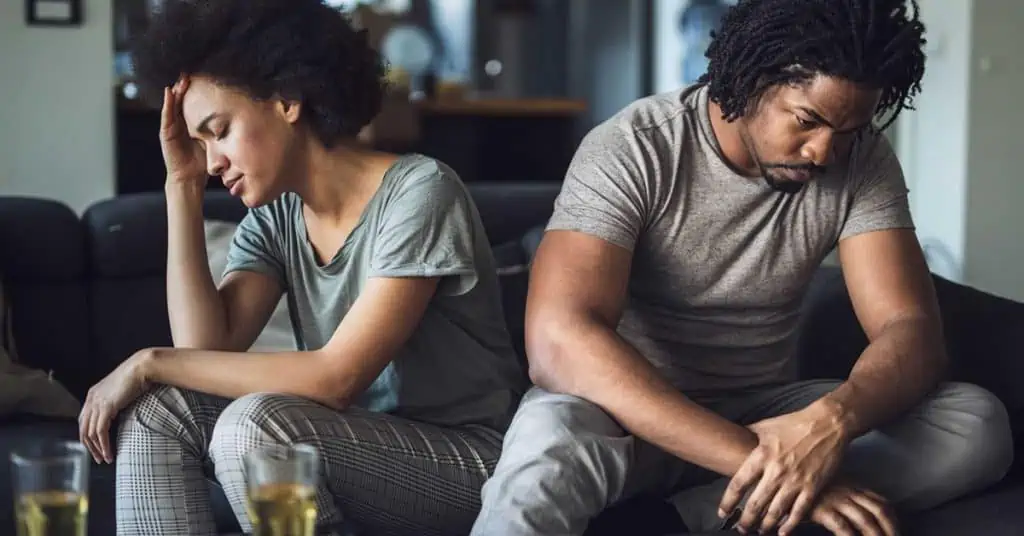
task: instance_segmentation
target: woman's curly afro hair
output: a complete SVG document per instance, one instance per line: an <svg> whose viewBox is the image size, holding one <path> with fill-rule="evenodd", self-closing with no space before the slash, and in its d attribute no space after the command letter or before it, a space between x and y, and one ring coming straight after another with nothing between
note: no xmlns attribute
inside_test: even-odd
<svg viewBox="0 0 1024 536"><path fill-rule="evenodd" d="M137 82L144 95L158 103L164 88L173 85L182 74L206 76L225 86L241 89L254 98L262 100L277 97L302 102L304 119L317 138L328 148L343 139L353 137L378 114L386 89L385 66L379 54L369 46L365 32L354 29L343 14L317 0L165 0L154 13L148 29L133 45L133 59Z"/></svg>

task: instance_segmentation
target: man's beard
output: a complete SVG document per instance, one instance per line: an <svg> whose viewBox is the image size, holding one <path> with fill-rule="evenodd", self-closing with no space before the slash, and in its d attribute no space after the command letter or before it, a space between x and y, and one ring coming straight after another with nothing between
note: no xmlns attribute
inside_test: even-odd
<svg viewBox="0 0 1024 536"><path fill-rule="evenodd" d="M741 136L752 158L756 164L766 184L775 191L789 195L796 194L803 190L809 181L794 181L781 178L771 171L778 169L786 169L806 171L812 174L812 179L824 173L824 168L813 164L788 165L784 164L767 164L763 162L748 132L743 132Z"/></svg>
<svg viewBox="0 0 1024 536"><path fill-rule="evenodd" d="M800 192L806 186L807 182L800 182L789 180L780 179L776 177L762 164L758 160L758 164L761 169L763 179L768 186L778 192L791 195Z"/></svg>

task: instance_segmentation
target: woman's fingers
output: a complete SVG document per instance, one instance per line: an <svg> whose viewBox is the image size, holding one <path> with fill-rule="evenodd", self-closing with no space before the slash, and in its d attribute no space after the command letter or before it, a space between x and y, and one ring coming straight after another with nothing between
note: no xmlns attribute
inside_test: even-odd
<svg viewBox="0 0 1024 536"><path fill-rule="evenodd" d="M100 463L101 453L98 447L94 445L91 439L91 424L93 419L94 409L91 399L87 397L86 401L83 405L83 409L79 419L79 426L80 440L90 453L97 464Z"/></svg>
<svg viewBox="0 0 1024 536"><path fill-rule="evenodd" d="M101 450L103 459L109 464L113 462L113 453L110 442L110 425L112 421L112 416L108 410L103 410L97 413L97 417L96 440Z"/></svg>

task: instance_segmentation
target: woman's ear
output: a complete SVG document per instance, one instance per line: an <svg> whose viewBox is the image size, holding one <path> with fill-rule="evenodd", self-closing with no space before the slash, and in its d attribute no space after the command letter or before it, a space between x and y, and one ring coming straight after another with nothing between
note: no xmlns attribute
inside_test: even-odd
<svg viewBox="0 0 1024 536"><path fill-rule="evenodd" d="M277 98L276 105L277 110L286 121L292 124L298 123L301 113L301 102L297 100L290 100L282 98Z"/></svg>

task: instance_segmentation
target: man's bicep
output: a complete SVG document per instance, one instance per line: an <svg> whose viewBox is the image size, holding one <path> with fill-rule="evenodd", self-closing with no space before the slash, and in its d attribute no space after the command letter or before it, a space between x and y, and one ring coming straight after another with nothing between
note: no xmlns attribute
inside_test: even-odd
<svg viewBox="0 0 1024 536"><path fill-rule="evenodd" d="M578 315L598 320L610 327L617 325L626 301L632 251L593 235L575 231L552 230L545 233L533 262L527 311L527 324L533 318L557 315L564 318Z"/></svg>
<svg viewBox="0 0 1024 536"><path fill-rule="evenodd" d="M891 229L860 234L840 242L839 256L846 282L856 315L869 339L874 339L890 322L909 317L927 317L937 321L939 314L931 276L914 232L908 229Z"/></svg>
<svg viewBox="0 0 1024 536"><path fill-rule="evenodd" d="M229 351L245 351L249 349L265 327L284 292L282 287L275 277L261 272L246 270L235 270L226 274L220 285L218 290L225 308L225 317L227 321Z"/></svg>

